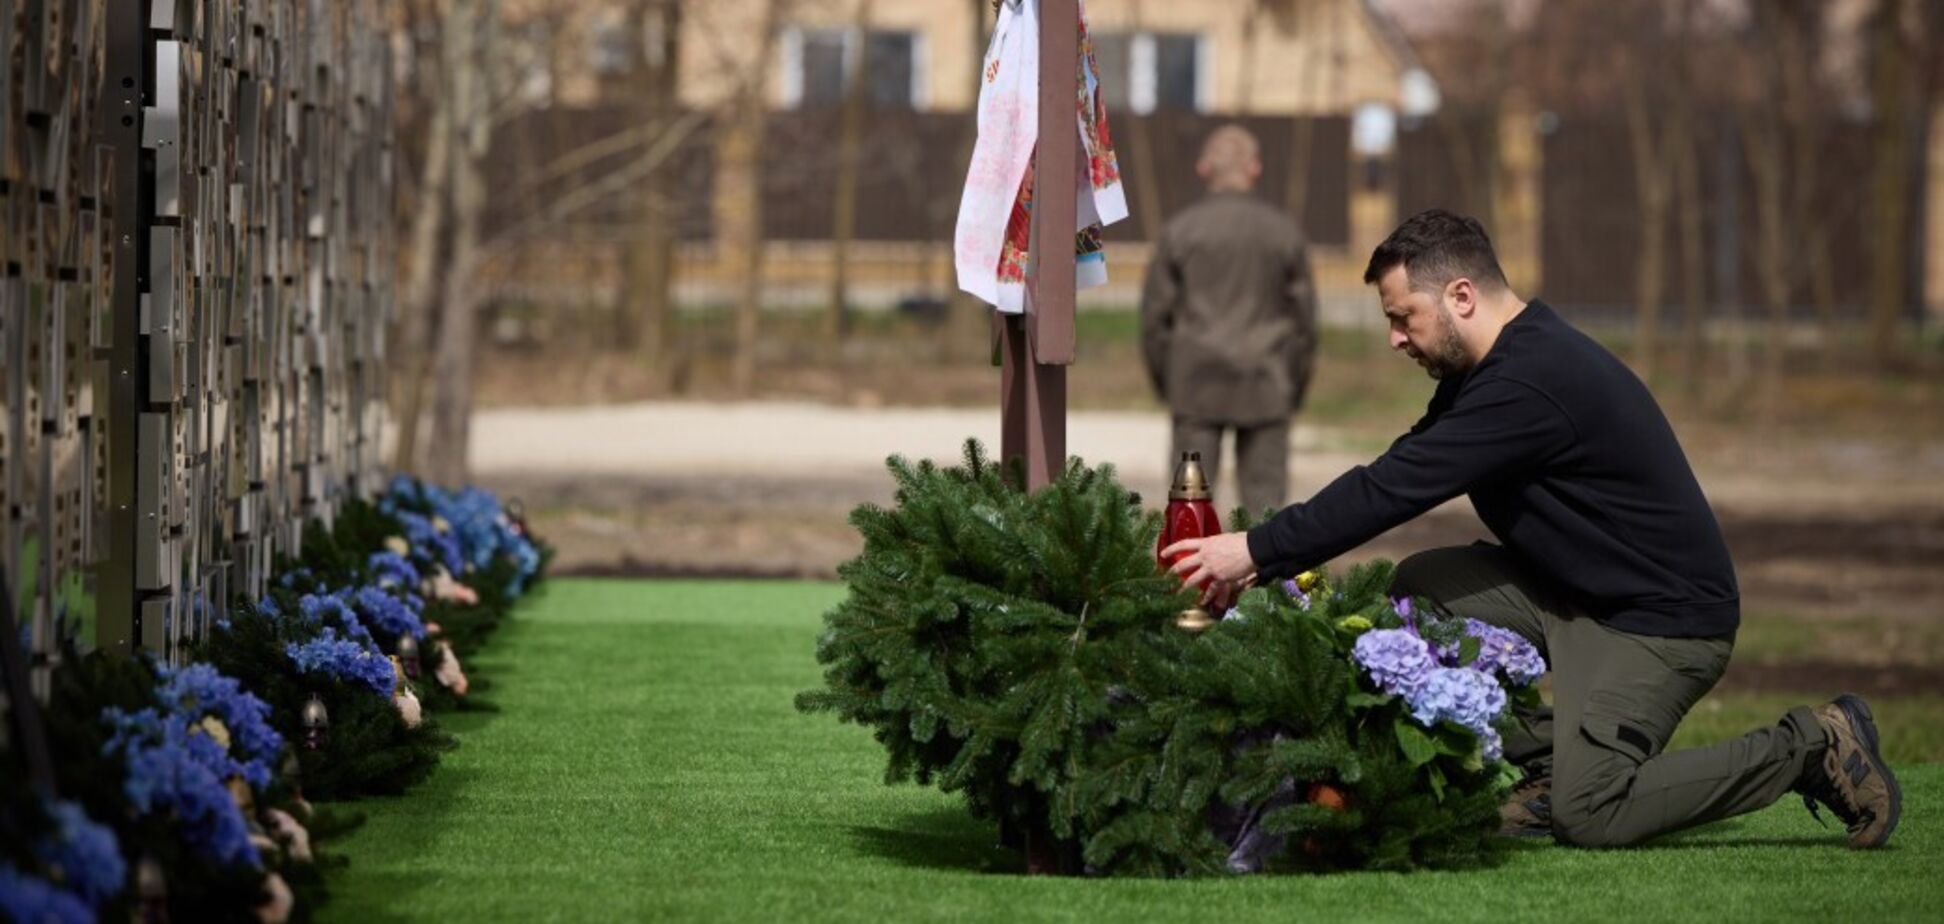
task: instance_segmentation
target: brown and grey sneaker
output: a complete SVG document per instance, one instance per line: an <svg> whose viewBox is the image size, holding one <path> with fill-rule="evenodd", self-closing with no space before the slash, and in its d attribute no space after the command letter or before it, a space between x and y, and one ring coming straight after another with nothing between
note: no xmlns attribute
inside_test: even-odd
<svg viewBox="0 0 1944 924"><path fill-rule="evenodd" d="M1847 826L1851 848L1875 848L1883 845L1898 824L1901 807L1901 788L1887 763L1881 757L1879 734L1868 705L1856 695L1844 694L1830 703L1815 708L1812 712L1831 742L1819 760L1807 768L1797 787L1812 815L1820 819L1816 803L1826 806Z"/></svg>
<svg viewBox="0 0 1944 924"><path fill-rule="evenodd" d="M1502 836L1527 838L1552 836L1552 814L1550 800L1551 776L1528 776L1516 786L1500 809L1501 825L1498 833Z"/></svg>

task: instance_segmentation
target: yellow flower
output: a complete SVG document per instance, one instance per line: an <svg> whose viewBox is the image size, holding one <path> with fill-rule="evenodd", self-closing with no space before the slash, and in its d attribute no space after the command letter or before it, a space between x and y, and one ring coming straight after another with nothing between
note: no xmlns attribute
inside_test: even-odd
<svg viewBox="0 0 1944 924"><path fill-rule="evenodd" d="M437 515L433 515L430 521L435 530L440 533L445 533L450 532L452 528L450 522L441 516Z"/></svg>
<svg viewBox="0 0 1944 924"><path fill-rule="evenodd" d="M1373 628L1373 622L1361 615L1351 615L1339 621L1338 626L1344 630L1361 633Z"/></svg>
<svg viewBox="0 0 1944 924"><path fill-rule="evenodd" d="M1313 571L1306 571L1296 576L1296 582L1299 590L1306 594L1311 592L1323 582L1323 575Z"/></svg>
<svg viewBox="0 0 1944 924"><path fill-rule="evenodd" d="M392 536L387 538L384 542L385 548L403 557L409 556L411 552L410 546L404 538L396 536Z"/></svg>
<svg viewBox="0 0 1944 924"><path fill-rule="evenodd" d="M199 731L206 734L219 744L227 752L231 745L231 738L227 728L221 720L214 716L207 716L191 731Z"/></svg>

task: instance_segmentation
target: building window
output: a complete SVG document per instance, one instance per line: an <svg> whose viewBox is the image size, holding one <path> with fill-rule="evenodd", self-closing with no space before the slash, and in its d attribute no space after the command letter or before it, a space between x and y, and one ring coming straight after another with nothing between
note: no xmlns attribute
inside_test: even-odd
<svg viewBox="0 0 1944 924"><path fill-rule="evenodd" d="M590 65L595 75L604 77L624 75L633 69L635 54L630 41L639 37L631 35L626 20L618 13L610 11L600 16L593 25L590 47Z"/></svg>
<svg viewBox="0 0 1944 924"><path fill-rule="evenodd" d="M793 109L841 106L853 70L859 63L860 49L869 101L878 108L920 108L923 103L923 60L920 36L910 31L872 30L862 33L854 29L789 29L783 40L783 103Z"/></svg>
<svg viewBox="0 0 1944 924"><path fill-rule="evenodd" d="M1210 107L1211 68L1204 35L1188 33L1123 33L1106 32L1094 34L1095 57L1107 106L1111 109L1128 110L1144 115L1159 109L1205 111Z"/></svg>

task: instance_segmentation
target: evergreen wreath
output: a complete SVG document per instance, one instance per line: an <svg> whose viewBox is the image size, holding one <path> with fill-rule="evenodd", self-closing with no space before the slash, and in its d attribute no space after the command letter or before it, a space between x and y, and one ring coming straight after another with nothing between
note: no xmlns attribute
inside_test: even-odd
<svg viewBox="0 0 1944 924"><path fill-rule="evenodd" d="M897 488L894 507L861 506L851 516L865 549L838 571L851 592L830 614L816 650L826 685L798 696L797 707L870 727L887 752L886 783L912 781L963 794L972 813L1059 844L1066 872L1171 876L1292 869L1457 867L1491 859L1508 770L1499 759L1496 726L1507 722L1509 703L1536 701L1537 656L1470 624L1386 596L1393 566L1384 562L1247 591L1222 621L1199 636L1174 628L1173 616L1195 601L1153 558L1160 515L1142 512L1109 465L1091 469L1074 459L1051 485L1029 494L970 440L961 467L888 460Z"/></svg>

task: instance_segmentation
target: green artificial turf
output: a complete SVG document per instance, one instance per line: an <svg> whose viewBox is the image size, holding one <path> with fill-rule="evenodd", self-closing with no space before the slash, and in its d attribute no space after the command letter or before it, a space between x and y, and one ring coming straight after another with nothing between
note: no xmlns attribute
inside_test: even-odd
<svg viewBox="0 0 1944 924"><path fill-rule="evenodd" d="M463 742L430 780L406 797L360 803L370 822L329 848L349 857L323 919L458 921L1067 919L1076 920L1526 920L1699 919L1944 920L1944 828L1927 809L1944 799L1944 765L1903 765L1906 818L1889 849L1871 854L1845 850L1839 830L1820 828L1792 798L1764 812L1631 850L1596 852L1521 843L1495 868L1470 872L1269 877L1182 881L1027 878L954 798L918 787L882 785L882 753L865 730L793 711L792 696L819 681L812 653L821 615L843 592L831 584L556 580L523 606L475 668L492 679L497 713L464 713L445 720Z"/></svg>

